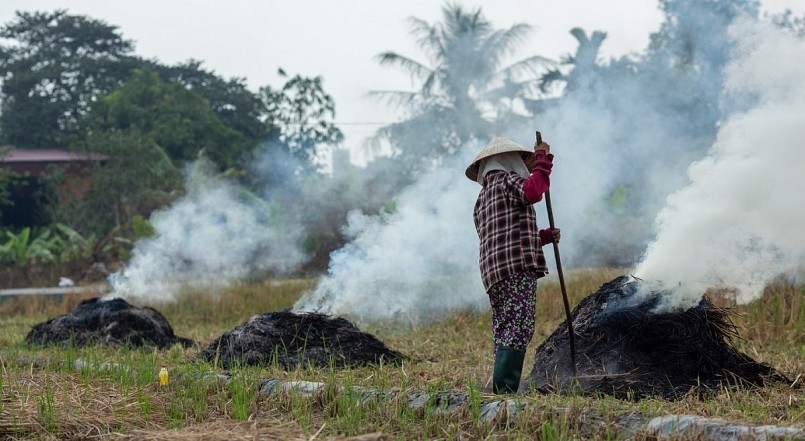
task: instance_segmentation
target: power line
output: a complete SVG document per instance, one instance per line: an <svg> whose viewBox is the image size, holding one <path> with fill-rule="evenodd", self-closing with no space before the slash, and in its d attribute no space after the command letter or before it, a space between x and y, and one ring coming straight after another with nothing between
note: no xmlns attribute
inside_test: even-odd
<svg viewBox="0 0 805 441"><path fill-rule="evenodd" d="M342 122L334 121L333 124L338 125L385 125L392 124L392 122Z"/></svg>

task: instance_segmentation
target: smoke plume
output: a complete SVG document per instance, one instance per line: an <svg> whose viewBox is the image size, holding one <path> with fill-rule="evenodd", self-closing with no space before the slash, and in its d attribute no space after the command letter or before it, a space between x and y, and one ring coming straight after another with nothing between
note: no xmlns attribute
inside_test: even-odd
<svg viewBox="0 0 805 441"><path fill-rule="evenodd" d="M562 97L541 101L542 108L528 125L495 126L495 132L529 147L535 129L541 130L556 156L551 188L556 225L563 230L562 250L565 267L612 265L629 268L645 257L634 271L637 276L681 287L673 307L692 305L709 286L724 284L740 289L740 301L750 301L770 279L802 261L804 237L796 230L802 218L797 196L804 186L796 167L804 163L802 140L805 65L802 40L750 20L726 31L738 15L755 16L751 2L722 2L725 8L694 1L667 2L675 6L645 52L594 64L574 66ZM312 233L301 229L312 224L321 231L333 231L341 226L345 206L360 208L352 211L342 229L352 240L330 256L329 268L316 289L303 295L294 308L355 316L364 321L395 319L415 322L444 316L456 311L488 308L478 269L478 241L471 216L479 186L463 177L463 170L487 140L465 145L451 158L401 191L400 165L391 158L380 159L363 170L334 166L334 177L285 190L280 184L293 178L292 168L272 160L256 161L255 182L266 191L257 198L223 180L208 177L189 187L188 197L152 218L158 236L137 244L130 266L115 277L115 291L124 295L166 295L185 283L218 286L257 275L295 270L306 259L298 244ZM537 206L539 227L547 227L543 203ZM388 194L398 194L387 204Z"/></svg>
<svg viewBox="0 0 805 441"><path fill-rule="evenodd" d="M633 273L649 282L656 281L664 288L673 288L675 294L666 305L666 309L691 307L699 300L706 289L712 287L730 287L739 303L747 303L761 296L763 288L777 276L797 269L805 257L805 237L802 227L805 216L802 199L805 189L805 173L801 170L805 160L805 96L805 41L780 28L755 22L743 21L731 27L731 35L737 43L733 58L726 68L725 91L731 101L744 108L723 123L707 156L688 168L689 185L667 197L667 206L660 211L656 219L657 235Z"/></svg>
<svg viewBox="0 0 805 441"><path fill-rule="evenodd" d="M480 280L478 265L478 241L472 220L473 203L479 186L463 177L463 168L480 146L474 145L465 149L465 153L427 174L403 191L395 201L396 208L390 215L368 216L359 211L351 211L344 232L353 238L348 245L332 254L328 273L314 290L305 294L295 305L295 310L318 311L330 314L350 314L363 321L394 319L412 322L436 318L457 310L476 310L484 308L487 303Z"/></svg>
<svg viewBox="0 0 805 441"><path fill-rule="evenodd" d="M281 206L259 197L239 186L212 173L207 163L201 160L189 168L186 177L187 195L167 209L154 213L150 221L156 233L154 237L137 241L130 261L125 269L111 276L112 297L140 297L152 300L171 300L185 287L196 287L214 291L250 277L269 273L282 274L296 270L306 259L300 247L301 231L285 217Z"/></svg>
<svg viewBox="0 0 805 441"><path fill-rule="evenodd" d="M563 229L562 249L566 267L589 265L635 266L653 238L652 221L658 216L659 235L634 273L646 279L659 279L685 288L676 303L691 305L713 282L726 282L741 288L742 301L748 301L771 277L801 260L803 236L795 231L802 216L795 196L804 188L796 168L805 162L795 142L798 127L803 127L802 79L801 42L751 19L727 32L736 17L757 13L750 6L745 10L675 9L662 29L677 27L657 37L644 55L613 60L607 64L575 67L573 86L558 99L545 101L543 110L529 126L498 127L499 133L527 146L533 144L533 129L541 129L556 156L551 188L557 226ZM478 272L477 238L470 214L479 188L463 178L463 170L481 145L465 145L454 159L407 188L396 202L396 209L390 216L368 217L353 213L347 228L355 235L352 242L332 255L329 271L315 290L303 296L295 308L349 314L368 320L399 318L413 320L437 317L457 309L488 308ZM538 224L547 227L543 203L538 205ZM545 250L551 268L551 251Z"/></svg>

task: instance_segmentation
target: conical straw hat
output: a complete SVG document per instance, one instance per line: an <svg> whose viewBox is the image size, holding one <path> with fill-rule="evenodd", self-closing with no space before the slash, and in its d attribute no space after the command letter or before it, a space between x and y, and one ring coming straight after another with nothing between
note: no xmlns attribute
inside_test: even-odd
<svg viewBox="0 0 805 441"><path fill-rule="evenodd" d="M471 181L477 181L480 163L481 160L497 154L508 152L522 152L524 161L527 163L533 158L534 152L524 147L505 137L495 137L473 160L464 173Z"/></svg>

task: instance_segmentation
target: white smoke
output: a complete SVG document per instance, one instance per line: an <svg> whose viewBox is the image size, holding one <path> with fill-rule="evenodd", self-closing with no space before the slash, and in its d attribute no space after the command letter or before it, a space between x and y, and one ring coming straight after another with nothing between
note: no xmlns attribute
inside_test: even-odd
<svg viewBox="0 0 805 441"><path fill-rule="evenodd" d="M727 89L732 99L719 110L720 69L728 46L721 28L704 19L696 32L717 29L719 38L697 34L694 42L711 42L721 50L704 51L694 66L709 65L709 69L669 69L667 60L650 51L638 60L636 74L630 69L618 70L619 62L589 72L589 86L564 95L527 127L506 128L497 132L530 146L534 129L541 129L557 154L551 184L557 224L563 231L563 253L566 267L582 264L634 264L652 236L650 226L667 195L685 186L685 169L693 160L701 160L690 169L691 186L675 194L657 219L658 235L635 274L646 279L661 279L670 287L681 283L688 294L680 294L679 305L697 300L708 286L725 282L755 295L764 283L791 263L801 261L802 239L795 230L801 218L796 196L803 187L794 170L803 160L792 139L803 125L802 90L802 43L777 31L746 24L732 29L738 45L735 59L727 70ZM462 175L467 163L483 145L466 145L457 157L422 177L394 199L392 212L370 217L354 210L343 230L353 238L349 244L332 254L328 272L314 291L305 294L294 309L347 314L366 320L395 318L414 322L459 311L488 308L478 269L478 242L471 215L479 187ZM289 179L281 172L294 170L271 159L255 167L266 193L254 205L241 189L211 178L170 209L152 218L159 236L136 245L131 265L117 277L116 291L164 298L184 284L223 285L261 273L291 271L305 259L298 247L302 234L294 227L312 217L293 207L303 205L315 210L341 203L373 212L394 186L396 165L392 161L375 176L356 176L330 188L319 179L307 190L273 190ZM701 159L713 141L713 123L738 105L744 110L724 122L709 157ZM611 196L623 187L627 202L617 206ZM348 198L326 196L336 191L350 193ZM538 214L539 226L547 227L545 214Z"/></svg>
<svg viewBox="0 0 805 441"><path fill-rule="evenodd" d="M296 270L306 259L299 246L301 232L282 216L282 209L234 184L209 172L203 160L190 168L186 180L188 194L166 210L155 212L150 221L156 233L154 237L137 241L127 268L109 277L112 288L111 297L139 297L151 300L172 300L185 287L203 288L208 291L214 291L251 276L264 274L268 272L281 274Z"/></svg>
<svg viewBox="0 0 805 441"><path fill-rule="evenodd" d="M782 29L766 24L745 21L737 23L730 30L737 44L734 57L726 69L725 93L748 109L730 117L720 128L717 138L707 157L691 165L688 170L690 184L667 198L667 206L656 217L657 235L633 273L648 281L660 281L660 287L675 289L664 309L685 308L695 305L707 288L716 286L737 289L736 300L743 304L761 296L763 288L775 277L795 269L805 261L805 205L801 202L805 189L805 63L805 42Z"/></svg>
<svg viewBox="0 0 805 441"><path fill-rule="evenodd" d="M354 237L348 245L332 254L328 273L314 291L308 292L297 303L293 309L333 314L349 314L363 320L394 319L412 322L438 317L457 310L476 310L489 307L482 287L478 265L478 240L472 219L473 205L480 187L464 177L463 170L481 146L470 145L456 158L428 173L400 194L395 202L396 208L391 215L368 216L356 211L350 213L344 232Z"/></svg>
<svg viewBox="0 0 805 441"><path fill-rule="evenodd" d="M798 195L805 187L797 168L805 164L802 147L803 109L803 63L802 42L752 21L732 28L731 39L718 39L721 51L713 49L700 54L710 76L691 73L680 79L667 69L665 58L646 58L638 65L643 73L635 77L612 68L591 83L594 87L565 96L541 116L537 126L504 129L501 133L529 146L528 134L536 128L543 130L556 155L552 189L557 226L563 229L563 247L569 267L581 261L594 264L607 254L634 263L650 241L650 226L668 195L675 192L657 219L658 235L635 274L645 279L663 280L667 287L683 284L674 306L690 305L701 297L706 287L725 283L741 289L741 301L749 301L772 277L802 261L803 236L797 229L802 219ZM479 188L463 178L463 169L481 146L465 146L460 158L427 175L402 194L392 215L376 218L352 214L348 228L356 235L352 242L333 254L329 271L315 291L306 294L294 308L352 315L367 320L394 318L414 320L441 316L454 310L488 308L477 267L477 239L470 214ZM734 42L737 46L722 83L720 61ZM620 207L610 199L616 187L623 185L630 199ZM708 157L702 159L713 140L712 122L727 114ZM721 109L716 101L721 85L730 96ZM699 160L689 171L692 184L686 188L685 169L695 160ZM540 227L547 227L543 213L537 216ZM705 20L700 29L716 29ZM697 35L695 41L709 41L707 35ZM672 112L679 103L686 112ZM693 106L703 98L712 100Z"/></svg>

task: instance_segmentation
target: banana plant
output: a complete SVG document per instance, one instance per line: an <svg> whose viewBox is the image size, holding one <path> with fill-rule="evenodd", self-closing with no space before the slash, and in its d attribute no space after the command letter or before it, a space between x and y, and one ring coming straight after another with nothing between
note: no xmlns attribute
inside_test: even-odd
<svg viewBox="0 0 805 441"><path fill-rule="evenodd" d="M31 263L50 263L56 261L56 255L54 251L58 246L59 238L52 234L50 230L45 229L32 240L32 231L30 227L25 227L18 233L8 230L5 231L5 241L0 248L0 262L7 263L13 265L21 265Z"/></svg>
<svg viewBox="0 0 805 441"><path fill-rule="evenodd" d="M58 254L59 260L63 262L69 261L76 258L83 258L92 255L94 247L97 241L94 235L85 236L68 226L63 224L58 223L53 226L60 234Z"/></svg>

